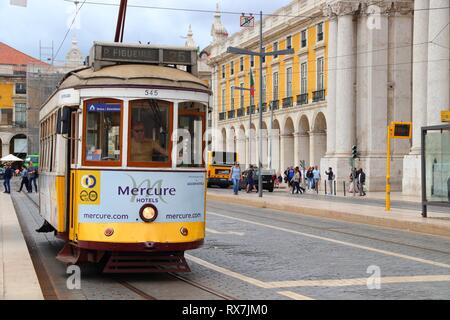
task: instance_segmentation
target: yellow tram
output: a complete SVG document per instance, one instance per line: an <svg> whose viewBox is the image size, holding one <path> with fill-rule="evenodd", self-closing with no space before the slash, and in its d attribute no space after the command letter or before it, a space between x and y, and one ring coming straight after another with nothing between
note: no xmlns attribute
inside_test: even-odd
<svg viewBox="0 0 450 320"><path fill-rule="evenodd" d="M104 272L134 272L189 271L183 251L197 248L202 245L205 234L206 193L205 146L205 119L210 93L208 85L196 77L196 51L185 47L164 47L95 42L92 48L87 67L68 73L61 82L58 88L40 109L41 172L40 177L40 213L46 221L41 231L53 231L67 242L56 258L66 263L105 262Z"/></svg>

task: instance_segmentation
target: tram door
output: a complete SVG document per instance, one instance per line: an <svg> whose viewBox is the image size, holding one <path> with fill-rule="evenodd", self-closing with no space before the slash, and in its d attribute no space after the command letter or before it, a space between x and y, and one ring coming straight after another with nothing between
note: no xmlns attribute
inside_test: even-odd
<svg viewBox="0 0 450 320"><path fill-rule="evenodd" d="M67 164L68 167L66 173L67 171L66 181L68 182L67 191L68 189L67 197L68 201L65 203L68 203L66 215L66 229L68 232L68 238L71 240L75 240L75 234L77 231L75 227L76 224L74 220L74 195L75 190L74 186L75 180L75 171L71 168L78 163L78 159L79 145L80 141L79 124L79 115L74 109L70 114L70 138L68 141L69 145L67 155L68 159Z"/></svg>

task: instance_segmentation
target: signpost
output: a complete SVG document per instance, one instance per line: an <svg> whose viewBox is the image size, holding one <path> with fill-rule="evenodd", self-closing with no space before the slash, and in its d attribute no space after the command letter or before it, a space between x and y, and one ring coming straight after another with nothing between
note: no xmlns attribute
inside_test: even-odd
<svg viewBox="0 0 450 320"><path fill-rule="evenodd" d="M240 26L243 27L254 27L254 17L252 15L248 16L242 15L240 18Z"/></svg>
<svg viewBox="0 0 450 320"><path fill-rule="evenodd" d="M450 122L450 110L445 110L447 111L441 111L441 122Z"/></svg>
<svg viewBox="0 0 450 320"><path fill-rule="evenodd" d="M385 210L390 212L390 192L391 188L390 179L390 169L391 139L411 139L412 135L412 122L391 122L387 128L387 155L386 178L386 206Z"/></svg>

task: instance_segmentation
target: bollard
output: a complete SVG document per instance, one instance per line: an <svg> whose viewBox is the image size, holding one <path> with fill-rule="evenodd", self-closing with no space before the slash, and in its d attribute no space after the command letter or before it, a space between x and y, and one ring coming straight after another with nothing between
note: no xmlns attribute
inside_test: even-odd
<svg viewBox="0 0 450 320"><path fill-rule="evenodd" d="M325 195L327 195L327 180L324 180L325 188Z"/></svg>
<svg viewBox="0 0 450 320"><path fill-rule="evenodd" d="M343 186L344 194L344 198L346 196L346 192L345 181L343 181Z"/></svg>
<svg viewBox="0 0 450 320"><path fill-rule="evenodd" d="M334 182L334 194L336 197L336 180L332 181Z"/></svg>

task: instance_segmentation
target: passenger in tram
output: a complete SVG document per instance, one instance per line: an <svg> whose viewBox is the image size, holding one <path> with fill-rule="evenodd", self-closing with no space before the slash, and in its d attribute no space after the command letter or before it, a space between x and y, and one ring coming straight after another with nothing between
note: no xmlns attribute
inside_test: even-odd
<svg viewBox="0 0 450 320"><path fill-rule="evenodd" d="M156 140L146 137L144 123L142 122L136 122L132 128L131 155L131 161L154 161L153 158L155 152L160 154L166 157L169 156L167 150L160 146L160 145Z"/></svg>

